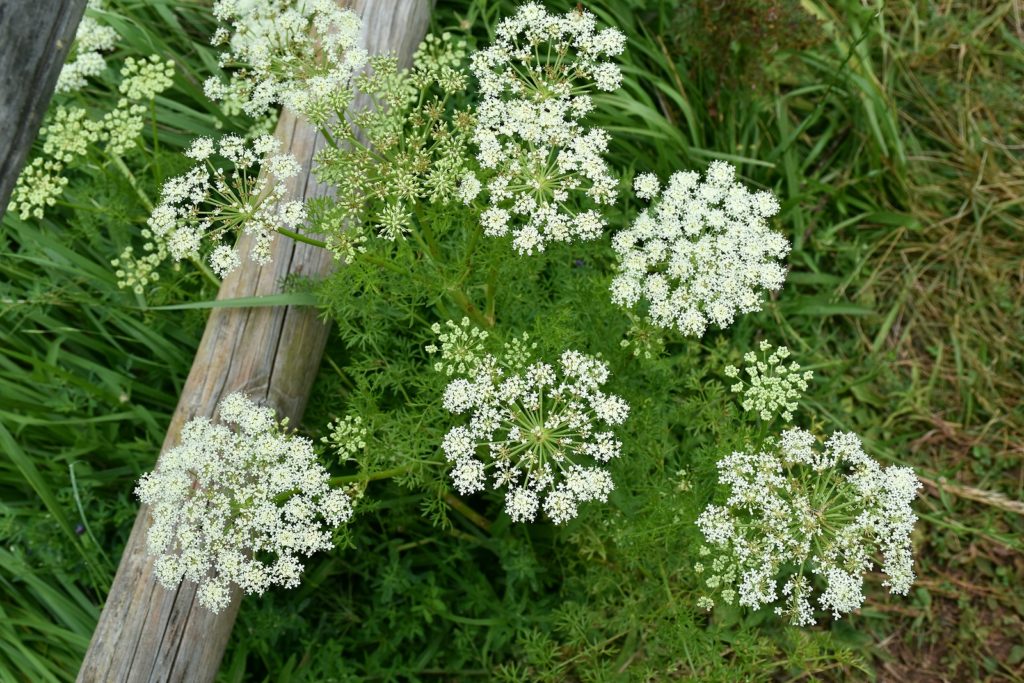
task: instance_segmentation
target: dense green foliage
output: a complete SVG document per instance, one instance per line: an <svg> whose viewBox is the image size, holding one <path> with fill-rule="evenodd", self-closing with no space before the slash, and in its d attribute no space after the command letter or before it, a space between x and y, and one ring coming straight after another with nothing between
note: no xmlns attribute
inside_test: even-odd
<svg viewBox="0 0 1024 683"><path fill-rule="evenodd" d="M501 331L528 331L547 357L569 346L603 355L613 369L610 387L634 407L623 436L630 448L611 468L619 487L607 505L590 504L566 527L512 525L487 496L452 499L436 450L451 420L439 404L443 380L425 371L430 321L462 315L428 294L463 273L439 271L431 287L358 261L319 286L318 297L336 327L304 424L315 437L333 416L362 415L370 431L359 463L367 472L409 467L400 477L368 482L343 548L310 561L302 587L245 601L223 666L223 680L838 680L882 677L1014 680L1023 676L1020 514L1021 468L1022 309L1020 163L1023 111L1011 85L1024 77L1021 28L1008 3L939 11L909 5L877 11L856 3L803 3L747 3L731 18L714 15L716 4L610 0L586 6L629 36L623 89L600 99L598 123L613 133L612 165L668 173L728 158L749 183L774 190L784 203L776 223L794 243L786 287L766 309L696 343L668 335L659 360L641 360L620 345L631 320L603 296L611 254L606 241L551 248L541 256L511 259L507 243L482 239L464 288L482 309L492 294ZM154 459L201 329L201 312L154 310L153 305L212 298L213 289L187 267L141 299L119 290L109 266L148 212L120 171L95 158L64 195L68 202L41 222L4 217L0 376L0 679L72 679L136 510L130 487ZM918 583L909 600L890 599L878 585L859 615L805 631L784 627L769 613L695 609L696 515L712 497L715 459L752 438L721 371L762 338L787 345L816 376L798 421L822 433L848 428L864 435L867 450L883 461L911 465L927 480L954 479L960 487L943 493L932 484L919 502ZM159 153L150 144L127 163L151 198L190 137L233 125L196 88L213 64L204 43L211 24L197 5L112 3L124 43L138 54L158 53L179 63L175 87L157 100ZM449 2L437 6L434 27L482 39L513 3ZM716 41L733 41L729 62L706 64L692 56ZM433 229L458 254L466 226L437 222ZM734 30L723 37L701 33L727 19ZM328 463L340 474L356 472L351 462Z"/></svg>

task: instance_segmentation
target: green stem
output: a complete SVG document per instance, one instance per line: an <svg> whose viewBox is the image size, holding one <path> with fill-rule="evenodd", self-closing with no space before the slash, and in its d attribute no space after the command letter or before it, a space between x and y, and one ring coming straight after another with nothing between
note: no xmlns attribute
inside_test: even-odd
<svg viewBox="0 0 1024 683"><path fill-rule="evenodd" d="M414 274L409 270L403 269L402 267L392 261L378 257L368 253L363 253L356 257L356 258L389 270L402 275L407 275Z"/></svg>
<svg viewBox="0 0 1024 683"><path fill-rule="evenodd" d="M150 109L152 125L153 153L153 162L157 178L162 181L163 177L160 169L159 160L159 142L157 124L157 119L155 107L155 100L150 99Z"/></svg>
<svg viewBox="0 0 1024 683"><path fill-rule="evenodd" d="M451 289L447 292L449 296L469 318L479 325L485 328L492 328L494 325L492 321L478 310L462 289Z"/></svg>
<svg viewBox="0 0 1024 683"><path fill-rule="evenodd" d="M327 242L306 236L286 228L279 227L275 230L280 234L300 242L321 248L327 248Z"/></svg>
<svg viewBox="0 0 1024 683"><path fill-rule="evenodd" d="M110 158L121 173L125 176L147 210L151 212L154 208L152 203L140 188L134 175L126 165L119 155L111 155Z"/></svg>
<svg viewBox="0 0 1024 683"><path fill-rule="evenodd" d="M216 277L216 276L204 260L200 258L191 259L195 265L210 284L219 289L222 284L221 280Z"/></svg>
<svg viewBox="0 0 1024 683"><path fill-rule="evenodd" d="M472 257L475 252L476 245L482 232L479 222L475 221L462 265L461 271L468 275L471 269Z"/></svg>
<svg viewBox="0 0 1024 683"><path fill-rule="evenodd" d="M319 131L324 137L328 144L333 148L338 149L338 145L334 138L331 134L326 124L319 127Z"/></svg>
<svg viewBox="0 0 1024 683"><path fill-rule="evenodd" d="M492 525L492 522L471 508L464 502L450 492L445 494L444 499L448 505L468 519L472 523L486 532L489 532Z"/></svg>
<svg viewBox="0 0 1024 683"><path fill-rule="evenodd" d="M488 322L488 327L493 327L496 322L496 302L497 268L492 267L489 273L485 291L486 295L485 310L484 316Z"/></svg>
<svg viewBox="0 0 1024 683"><path fill-rule="evenodd" d="M413 465L406 465L367 474L362 474L348 475L333 477L328 481L331 486L336 486L350 483L374 481L396 477L409 471L413 468Z"/></svg>
<svg viewBox="0 0 1024 683"><path fill-rule="evenodd" d="M415 212L412 216L413 225L409 231L428 259L437 269L441 260L441 251L428 228L421 223ZM459 286L452 286L447 292L452 301L469 317L480 326L487 328L494 328L494 323L481 313L472 302L467 294Z"/></svg>

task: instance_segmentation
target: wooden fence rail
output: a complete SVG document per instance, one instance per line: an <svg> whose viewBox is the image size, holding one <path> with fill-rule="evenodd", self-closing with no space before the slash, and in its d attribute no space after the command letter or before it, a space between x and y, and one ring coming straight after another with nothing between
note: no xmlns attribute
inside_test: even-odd
<svg viewBox="0 0 1024 683"><path fill-rule="evenodd" d="M152 560L144 552L150 513L145 506L139 512L101 616L77 679L82 682L159 681L205 682L214 680L237 613L241 597L236 594L230 606L215 615L200 606L196 600L197 586L186 582L171 592L161 587L155 579ZM240 391L273 408L296 424L301 418L327 341L327 328L308 307L213 308L163 446L164 452L176 444L179 431L186 421L197 416L214 416L217 403L231 392ZM318 277L330 271L332 264L328 251L279 237L273 244L273 262L263 268L247 261L225 280L217 297L223 299L279 293L282 281L290 274ZM354 4L364 18L364 45L370 53L395 52L406 65L427 30L430 0L363 0ZM317 131L286 111L282 115L276 133L285 148L301 162L304 172L290 182L285 200L327 195L329 191L309 174L314 153L326 143ZM367 98L357 97L353 109L369 107ZM238 246L243 255L249 251L246 237Z"/></svg>

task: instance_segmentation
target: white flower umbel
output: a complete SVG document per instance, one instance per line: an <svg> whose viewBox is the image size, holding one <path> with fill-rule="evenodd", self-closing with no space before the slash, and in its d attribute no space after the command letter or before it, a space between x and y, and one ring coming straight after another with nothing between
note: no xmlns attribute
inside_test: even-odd
<svg viewBox="0 0 1024 683"><path fill-rule="evenodd" d="M498 23L493 44L472 56L471 68L478 80L481 94L487 100L509 105L506 111L513 116L506 121L492 120L495 132L506 135L521 135L534 142L543 142L545 132L560 129L560 120L578 120L592 109L590 94L596 91L614 91L622 84L620 68L608 59L622 53L627 38L615 28L597 29L594 15L586 10L575 10L562 15L551 14L539 3L531 2L521 6L515 15L503 19Z"/></svg>
<svg viewBox="0 0 1024 683"><path fill-rule="evenodd" d="M113 49L119 36L114 29L101 23L88 12L80 20L71 49L72 57L64 65L59 75L55 90L58 94L78 90L85 86L88 78L98 76L107 67L102 53ZM102 2L88 2L88 10L103 10Z"/></svg>
<svg viewBox="0 0 1024 683"><path fill-rule="evenodd" d="M782 419L788 422L792 420L792 414L814 374L810 371L801 372L800 364L792 361L788 366L783 362L790 354L789 348L782 346L776 348L766 341L761 341L759 347L762 356L750 351L743 358L745 363L741 371L746 374L745 380L740 369L730 365L724 369L726 376L738 380L730 387L733 392L743 394L742 406L744 410L757 413L762 420L769 421L781 412Z"/></svg>
<svg viewBox="0 0 1024 683"><path fill-rule="evenodd" d="M621 444L607 427L621 424L628 415L628 405L619 397L600 390L610 374L605 363L575 351L565 351L556 367L539 361L511 373L492 355L480 362L473 377L455 379L446 387L443 406L454 414L469 414L469 423L451 428L441 444L447 459L452 463L451 475L457 490L464 495L490 488L496 490L505 489L505 509L514 522L533 521L539 508L557 525L577 516L578 504L594 500L606 501L614 485L608 472L601 465L619 456Z"/></svg>
<svg viewBox="0 0 1024 683"><path fill-rule="evenodd" d="M205 90L210 99L219 100L232 97L243 103L243 109L251 116L258 117L280 104L319 124L347 108L352 96L351 79L367 62L367 52L358 46L362 27L359 15L350 10L341 8L335 0L219 0L214 3L214 15L222 24L213 37L214 44L226 46L220 60L221 66L235 69L228 84L212 76L206 83Z"/></svg>
<svg viewBox="0 0 1024 683"><path fill-rule="evenodd" d="M297 586L303 568L300 558L332 547L332 530L352 517L352 504L346 492L330 488L328 472L321 466L309 440L287 433L269 408L257 406L241 394L231 394L220 403L220 421L237 426L235 430L199 417L188 422L182 430L180 443L161 457L156 471L143 476L135 492L151 508L152 522L147 535L147 551L156 556L155 573L162 586L173 590L183 579L199 583L199 603L217 613L229 603L232 583L248 594L262 594L270 585Z"/></svg>
<svg viewBox="0 0 1024 683"><path fill-rule="evenodd" d="M666 188L651 206L641 212L630 226L614 235L613 246L619 257L619 271L611 285L612 301L630 308L646 300L648 317L661 327L678 329L684 335L701 337L710 323L727 328L738 314L760 310L764 290L775 291L782 287L786 272L780 261L789 253L789 243L781 234L770 229L767 220L777 213L780 205L770 192L750 192L735 180L735 169L725 161L712 162L703 181L694 172L673 173ZM636 178L636 190L639 197L656 197L657 185L647 173Z"/></svg>
<svg viewBox="0 0 1024 683"><path fill-rule="evenodd" d="M500 136L478 126L473 137L480 151L477 157L484 170L489 207L480 216L485 235L499 238L511 233L513 248L522 255L543 251L548 243L595 240L601 236L606 224L605 218L595 209L578 208L588 202L594 206L612 204L616 195L616 182L602 156L606 152L609 139L605 131L596 128L586 132L576 124L566 123L561 142L537 144L517 138ZM461 183L460 195L471 202L480 181L468 174ZM478 121L485 121L487 103L478 107Z"/></svg>
<svg viewBox="0 0 1024 683"><path fill-rule="evenodd" d="M736 452L718 462L719 480L729 488L729 496L723 505L709 505L696 522L710 547L702 549L702 555L716 555L709 570L702 562L696 569L707 587L723 601L756 609L777 602L775 612L799 627L815 623L811 599L815 582L826 586L817 599L818 605L838 619L863 604L863 574L878 563L891 593L907 595L914 578L910 535L917 519L910 506L921 484L910 468L892 466L884 468L864 453L860 439L853 433L835 433L820 450L812 433L791 428L756 454ZM700 604L710 608L714 600L705 595Z"/></svg>
<svg viewBox="0 0 1024 683"><path fill-rule="evenodd" d="M617 66L606 59L622 52L626 38L616 29L596 30L594 15L584 11L571 11L564 15L549 14L540 4L530 3L499 23L494 44L472 56L472 70L478 79L483 100L477 105L473 141L478 149L477 158L484 172L484 184L471 173L464 178L458 195L468 204L484 189L490 206L480 217L487 236L513 235L513 247L522 255L544 250L546 243L597 239L606 225L603 217L588 205L599 206L614 202L617 184L603 158L609 141L606 131L582 127L580 121L592 108L590 92L618 88L622 77Z"/></svg>
<svg viewBox="0 0 1024 683"><path fill-rule="evenodd" d="M302 168L292 155L279 153L280 142L270 135L260 136L249 146L238 136L228 135L215 142L208 138L198 138L186 154L200 163L187 173L170 179L164 184L160 204L154 209L148 222L152 241L163 243L173 259L199 258L202 244L208 240L218 246L222 237L238 232L256 235L250 256L258 264L270 262L270 245L274 232L280 229L295 230L305 219L305 208L301 201L284 201L287 180L297 175ZM241 262L233 247L220 245L213 252L209 260L211 267L218 276L224 277ZM213 164L212 159L215 153L231 164L228 170ZM263 177L251 167L260 164L264 172Z"/></svg>

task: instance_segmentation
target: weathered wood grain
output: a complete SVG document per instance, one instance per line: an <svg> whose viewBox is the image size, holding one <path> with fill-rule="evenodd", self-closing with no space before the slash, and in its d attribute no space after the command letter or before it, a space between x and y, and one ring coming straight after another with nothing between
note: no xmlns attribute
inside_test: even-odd
<svg viewBox="0 0 1024 683"><path fill-rule="evenodd" d="M139 512L106 603L77 679L82 682L159 681L205 682L214 680L240 604L239 594L221 614L214 615L197 604L195 584L184 583L172 592L164 589L156 582L151 559L145 554L145 539L150 514L144 506ZM230 392L240 391L278 410L295 424L301 419L327 338L327 328L311 309L287 307L264 307L245 309L213 309L166 437L163 452L174 446L183 423L196 416L214 416L217 403ZM322 276L333 267L329 252L282 237L273 242L273 262L263 268L247 261L224 281L217 298L224 299L277 293L286 275ZM355 3L364 18L365 47L372 53L395 51L406 64L426 31L430 0L365 0ZM289 184L289 198L305 198L329 194L309 173L314 153L325 144L321 135L286 111L282 116L276 132L285 147L303 164L303 173ZM364 98L356 98L354 109L369 106ZM249 249L244 237L239 248L244 255Z"/></svg>
<svg viewBox="0 0 1024 683"><path fill-rule="evenodd" d="M38 131L86 5L86 0L0 0L0 218L4 214L15 183Z"/></svg>

